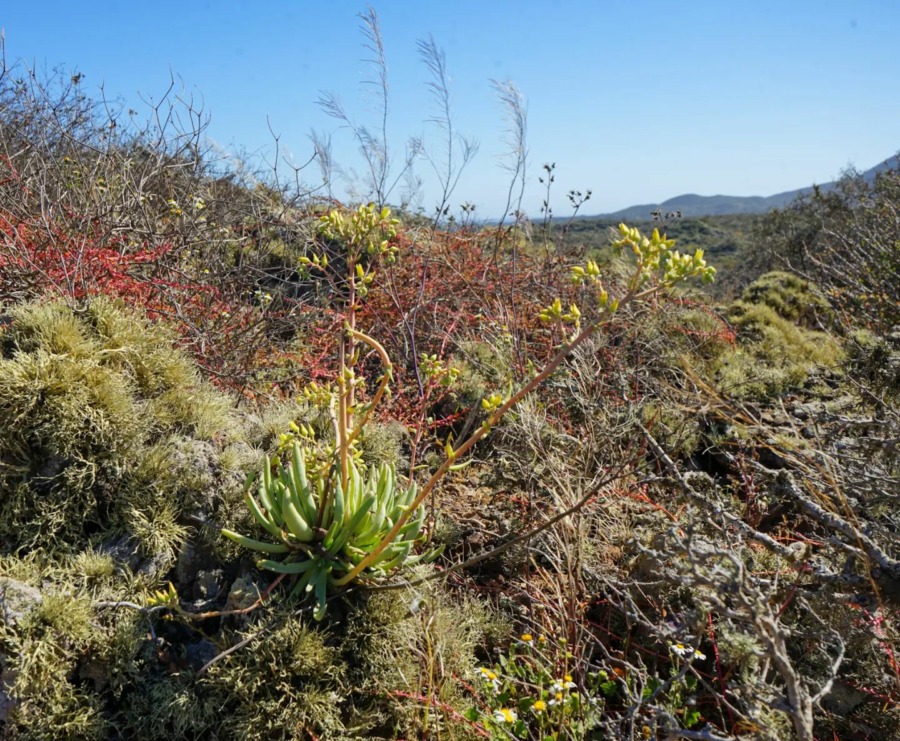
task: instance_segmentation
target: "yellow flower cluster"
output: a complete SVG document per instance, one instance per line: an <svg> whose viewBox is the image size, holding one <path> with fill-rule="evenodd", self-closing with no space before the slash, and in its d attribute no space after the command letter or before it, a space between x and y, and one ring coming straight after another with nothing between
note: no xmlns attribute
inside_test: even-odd
<svg viewBox="0 0 900 741"><path fill-rule="evenodd" d="M693 277L700 277L704 283L713 281L716 270L705 262L703 250L697 249L693 256L683 255L673 248L676 240L661 236L658 229L654 229L650 239L645 236L636 228L631 228L624 224L619 224L620 239L613 242L613 247L620 250L629 247L637 258L642 282L646 282L661 269L663 270L663 283L670 286L683 280Z"/></svg>
<svg viewBox="0 0 900 741"><path fill-rule="evenodd" d="M147 607L177 607L179 603L179 598L176 590L172 582L168 582L168 590L158 590L151 595L147 600Z"/></svg>
<svg viewBox="0 0 900 741"><path fill-rule="evenodd" d="M320 218L319 230L326 238L344 241L349 247L360 248L371 255L378 254L393 255L397 249L390 246L390 240L396 236L396 228L399 224L399 220L391 217L391 211L387 206L378 211L374 204L362 205L355 211L347 213L339 209L333 209Z"/></svg>
<svg viewBox="0 0 900 741"><path fill-rule="evenodd" d="M569 306L568 312L564 312L560 299L556 298L552 304L544 309L539 314L539 318L545 322L558 322L560 321L575 324L576 326L580 323L581 313L577 306L574 303Z"/></svg>

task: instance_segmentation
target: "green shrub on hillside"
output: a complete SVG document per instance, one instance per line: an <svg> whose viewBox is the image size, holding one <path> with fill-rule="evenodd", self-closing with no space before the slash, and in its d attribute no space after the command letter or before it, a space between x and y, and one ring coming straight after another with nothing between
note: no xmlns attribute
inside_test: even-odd
<svg viewBox="0 0 900 741"><path fill-rule="evenodd" d="M836 187L826 190L817 189L785 209L773 211L763 219L759 237L765 249L758 251L757 261L768 258L769 265L784 265L814 280L826 294L845 323L887 333L900 319L900 223L897 213L900 202L900 171L895 166L868 180L858 173L848 173L836 183Z"/></svg>

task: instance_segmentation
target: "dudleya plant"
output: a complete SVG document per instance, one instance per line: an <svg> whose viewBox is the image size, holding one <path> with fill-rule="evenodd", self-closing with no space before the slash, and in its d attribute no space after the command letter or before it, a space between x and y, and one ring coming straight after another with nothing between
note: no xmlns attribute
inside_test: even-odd
<svg viewBox="0 0 900 741"><path fill-rule="evenodd" d="M596 262L572 268L572 277L596 297L598 314L587 326L581 327L582 311L573 304L565 311L558 299L540 313L542 321L574 327L574 331L540 372L509 398L493 393L481 401L485 418L481 426L455 449L448 441L445 459L422 487L400 484L395 468L387 465L360 471L358 439L375 408L388 391L393 365L381 344L356 328L357 307L371 288L379 261L392 262L398 253L394 244L397 222L388 210L368 205L351 212L333 210L321 218L319 231L330 243L343 247L343 265L337 270L324 254L301 259L304 270L320 272L344 297L344 330L339 343L339 371L333 388L309 387L306 398L330 411L334 429L334 443L324 446L306 431L294 440L289 464L265 458L255 499L250 493L255 476L249 479L244 497L250 512L272 539L262 541L225 529L223 535L249 548L283 559L262 558L256 563L261 569L298 576L297 588L316 595L315 619L324 617L329 592L355 582L377 580L422 558L412 550L422 538L425 499L442 477L496 425L506 413L545 381L572 351L590 337L619 307L692 277L712 281L716 269L706 265L702 251L687 257L672 249L675 242L654 231L650 239L623 224L614 247L631 249L636 258L636 267L621 297L610 297ZM355 374L360 344L375 352L385 368L369 403L356 404L357 389L365 382Z"/></svg>
<svg viewBox="0 0 900 741"><path fill-rule="evenodd" d="M422 558L411 551L421 538L426 511L417 500L417 484L400 485L394 465L365 468L360 466L359 437L372 412L387 392L393 366L380 343L356 329L356 309L372 283L379 260L392 261L397 248L392 245L397 223L387 208L376 210L371 204L348 214L335 209L321 218L319 232L330 242L342 245L345 273L340 275L324 253L302 258L302 267L342 286L346 295L344 310L345 325L339 346L340 369L334 386L324 387L312 384L304 391L309 402L329 410L334 427L334 443L318 442L310 427L293 426L289 460L264 458L261 474L249 476L243 497L251 513L272 539L260 540L223 528L222 534L245 547L282 559L262 558L257 561L259 568L278 573L298 576L295 590L315 594L315 619L324 617L328 593L352 580L365 581L385 576L401 565L407 565ZM370 403L356 404L357 390L363 381L355 375L360 343L375 351L385 367ZM254 482L258 478L257 497L250 494ZM369 558L374 548L383 545L375 558Z"/></svg>
<svg viewBox="0 0 900 741"><path fill-rule="evenodd" d="M244 499L254 518L273 539L266 541L257 540L226 529L222 530L223 535L248 548L274 556L284 556L283 560L259 559L256 566L276 573L298 575L295 591L314 592L316 603L314 618L321 619L325 613L328 590L355 567L385 536L414 501L417 490L414 482L407 486L398 485L394 467L386 464L361 470L352 457L348 463L349 476L345 487L338 475L309 478L305 452L295 440L289 465L266 457L255 498L250 492L254 476L248 483ZM412 549L421 536L426 510L419 506L416 516L406 523L391 544L367 567L365 578L376 578L388 575L398 566L420 560L422 556L412 556Z"/></svg>

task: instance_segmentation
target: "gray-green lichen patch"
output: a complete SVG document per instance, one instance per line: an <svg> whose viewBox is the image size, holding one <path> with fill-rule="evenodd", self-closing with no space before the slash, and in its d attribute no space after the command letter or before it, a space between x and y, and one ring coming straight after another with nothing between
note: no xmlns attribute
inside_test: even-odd
<svg viewBox="0 0 900 741"><path fill-rule="evenodd" d="M193 362L173 346L174 338L166 329L105 298L94 299L78 312L60 302L31 303L10 309L0 343L0 549L38 548L77 553L90 542L117 532L134 536L145 553L173 555L185 536L183 515L202 506L216 482L216 457L223 441L232 443L242 435L231 399L201 380ZM207 462L197 466L198 447Z"/></svg>

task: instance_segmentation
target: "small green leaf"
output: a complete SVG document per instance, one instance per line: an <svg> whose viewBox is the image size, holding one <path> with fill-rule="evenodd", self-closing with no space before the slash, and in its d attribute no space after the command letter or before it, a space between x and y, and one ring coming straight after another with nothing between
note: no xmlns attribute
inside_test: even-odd
<svg viewBox="0 0 900 741"><path fill-rule="evenodd" d="M684 716L684 723L686 728L689 729L698 724L702 717L700 711L696 709L687 710L686 708Z"/></svg>
<svg viewBox="0 0 900 741"><path fill-rule="evenodd" d="M617 690L617 686L615 681L609 680L611 681L604 682L599 685L599 688L602 694L607 697L611 697L615 694Z"/></svg>

